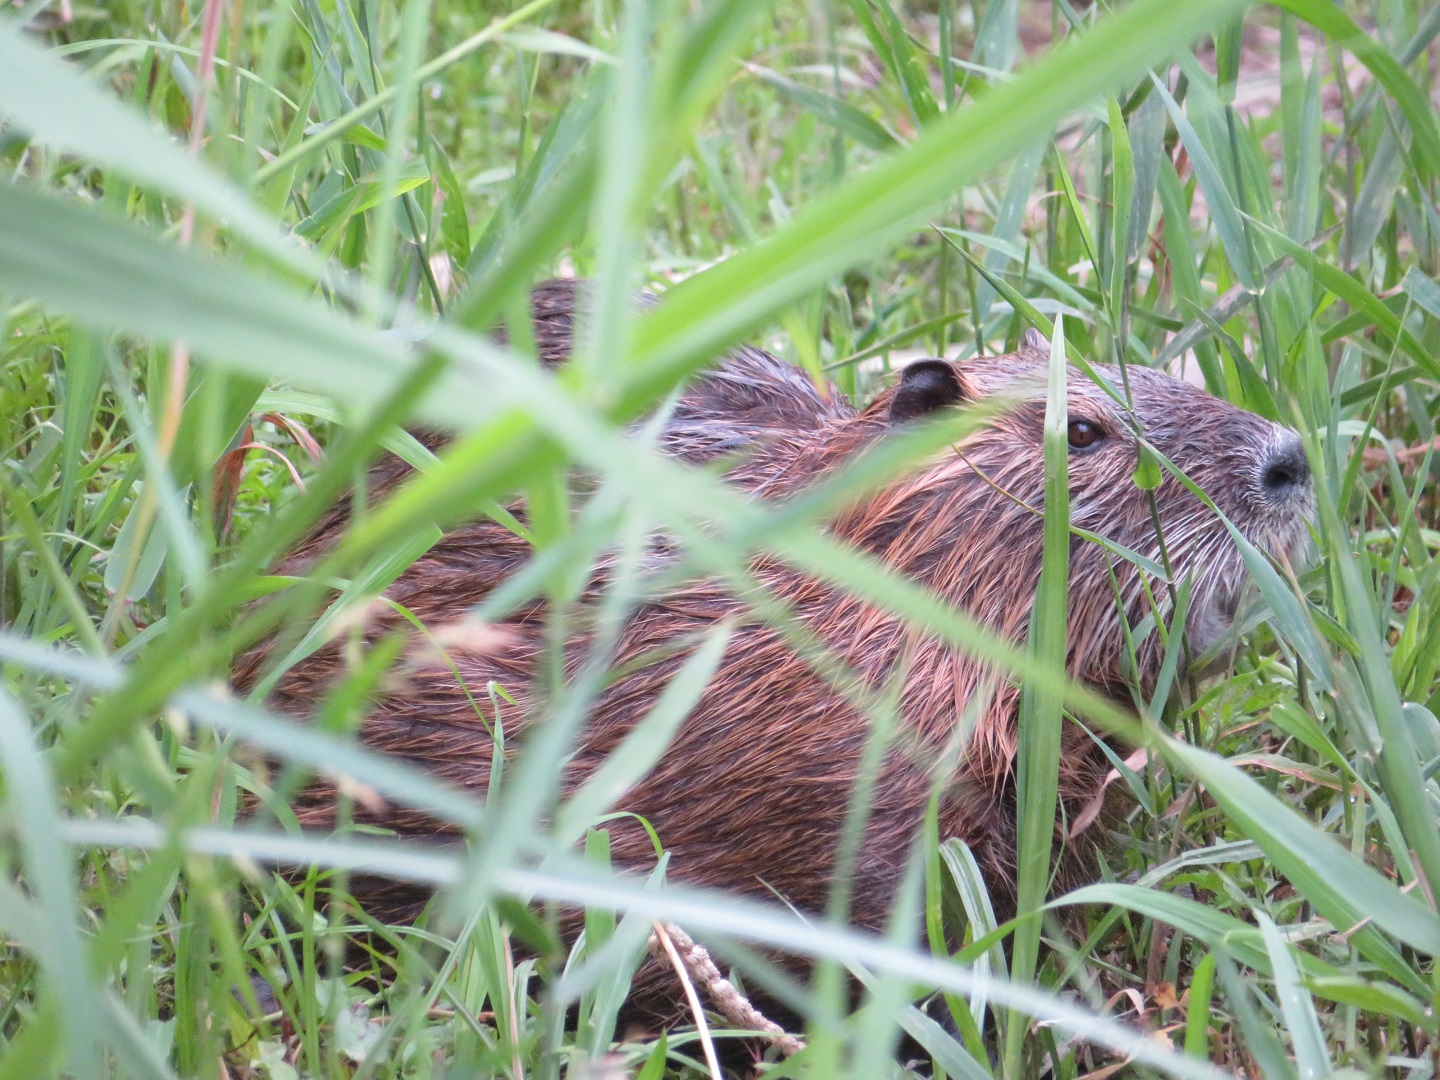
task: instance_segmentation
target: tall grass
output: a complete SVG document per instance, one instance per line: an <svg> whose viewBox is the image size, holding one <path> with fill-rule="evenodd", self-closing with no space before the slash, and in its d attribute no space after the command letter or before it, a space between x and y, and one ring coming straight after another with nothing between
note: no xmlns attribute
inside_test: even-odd
<svg viewBox="0 0 1440 1080"><path fill-rule="evenodd" d="M809 1045L771 1075L905 1076L910 1054L935 1076L1137 1075L1434 1076L1440 1069L1440 721L1440 528L1434 484L1440 390L1440 136L1433 61L1440 6L1142 0L1123 6L827 4L533 1L492 19L455 0L77 4L72 21L37 0L9 7L0 26L0 311L5 329L0 384L0 765L4 774L0 1066L4 1076L530 1076L704 1073L694 1028L630 1039L615 1017L655 919L676 923L795 1007ZM1044 904L1043 874L1022 877L1022 918L997 931L969 852L932 834L905 887L926 910L929 950L763 905L609 874L601 801L559 800L552 769L584 721L595 679L561 689L545 734L523 749L483 803L353 742L365 665L307 729L219 691L234 653L271 632L298 649L338 631L449 523L524 498L538 555L517 590L563 602L596 551L666 528L692 569L738 577L761 550L834 582L1026 679L1022 863L1047 865L1060 709L1147 746L1147 765L1116 763L1137 804L1111 848L1113 878ZM819 527L845 491L764 510L624 436L623 427L736 340L755 337L863 397L881 366L912 345L964 356L1005 347L1029 324L1054 334L1057 356L1153 365L1185 358L1213 393L1302 430L1317 480L1313 559L1276 568L1251 551L1257 597L1231 674L1139 703L1139 723L1060 678L1043 628L1027 649L988 639L971 621L835 543ZM319 768L351 778L356 794L419 808L468 830L467 852L359 835L320 836L236 819L264 759L282 764L281 789ZM559 269L596 277L600 315L571 370L553 378L487 338L497 321L522 328L526 287ZM355 521L308 588L277 590L267 572L384 444L426 466L419 479ZM443 887L424 923L390 928L323 898L356 869ZM1051 520L1039 611L1064 603L1065 520ZM542 948L556 904L586 908L585 939L569 957ZM671 731L723 645L723 626L672 686ZM399 432L401 421L443 426L460 437L434 462ZM367 926L389 942L367 969L345 960L346 933ZM819 960L808 985L775 971L757 946ZM624 300L640 284L674 286L645 314ZM645 768L646 748L630 745L611 762L620 778ZM577 466L595 477L583 495L565 481ZM297 884L269 866L317 868Z"/></svg>

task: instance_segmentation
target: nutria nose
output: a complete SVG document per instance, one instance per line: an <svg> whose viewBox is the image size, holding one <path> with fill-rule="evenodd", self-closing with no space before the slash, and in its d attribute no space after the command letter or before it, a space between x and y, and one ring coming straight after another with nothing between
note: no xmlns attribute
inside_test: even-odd
<svg viewBox="0 0 1440 1080"><path fill-rule="evenodd" d="M1260 479L1264 494L1271 499L1279 499L1308 490L1310 479L1310 469L1299 434L1290 431L1279 444L1273 448L1262 469Z"/></svg>

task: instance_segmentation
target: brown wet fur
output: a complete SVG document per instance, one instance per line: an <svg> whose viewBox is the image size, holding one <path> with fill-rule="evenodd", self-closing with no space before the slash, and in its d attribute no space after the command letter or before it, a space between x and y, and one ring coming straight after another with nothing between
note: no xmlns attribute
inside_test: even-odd
<svg viewBox="0 0 1440 1080"><path fill-rule="evenodd" d="M570 791L600 764L656 699L687 653L672 650L729 617L738 622L719 669L655 769L614 805L647 818L671 854L669 878L823 912L830 891L833 858L870 721L720 582L700 579L657 597L635 610L618 635L621 662L671 649L666 659L628 671L597 697L561 784ZM976 727L943 784L939 831L972 847L1001 919L1013 912L1015 875L1014 763L1019 690L974 660L854 598L763 557L751 572L872 691L901 676L899 728L882 767L851 889L852 921L863 927L882 928L937 779L934 769L967 717ZM1017 406L832 520L829 531L955 603L1002 637L1023 641L1041 565L1045 354L1037 350L952 364L967 400L1002 392L1020 397ZM738 349L684 393L662 429L664 450L695 463L737 453L726 479L756 497L781 500L833 473L891 430L892 386L861 411L760 349ZM1279 554L1302 537L1309 495L1267 496L1257 478L1286 431L1161 373L1131 368L1134 413L1147 437L1206 491L1252 542ZM373 705L359 732L367 746L403 757L454 784L483 794L495 751L488 725L446 666L413 668ZM1132 626L1149 611L1138 570L1077 538L1071 549L1068 666L1073 675L1112 696L1153 689L1162 656L1153 634L1141 648L1138 680L1128 679L1112 570ZM1131 482L1137 450L1125 411L1072 368L1068 411L1101 427L1100 443L1070 454L1072 522L1157 559L1148 495ZM432 629L457 623L529 557L526 544L494 521L480 520L453 529L385 591ZM1194 576L1197 613L1231 612L1245 573L1222 524L1168 475L1155 495L1173 569ZM546 714L544 695L532 682L543 651L546 612L536 600L503 621L503 643L451 657L476 692L495 679L517 700L504 711L508 755ZM1109 764L1087 732L1066 723L1060 777L1055 891L1093 879L1107 814L1074 837L1068 828L1098 793ZM532 299L538 354L551 365L568 356L578 292L572 282L550 282ZM276 710L306 717L338 672L339 652L331 645L282 675L267 701ZM370 913L387 922L413 918L426 898L411 886L361 879L355 891ZM645 873L655 865L650 838L620 819L609 824L615 865ZM298 574L344 530L348 510L340 505L277 570ZM635 984L639 1004L670 1013L680 997L673 974L649 961ZM447 828L418 812L394 806L356 816L407 835L435 839ZM323 830L334 822L334 787L317 781L294 804L302 825ZM237 661L235 685L253 686L269 656L264 644ZM368 485L377 498L408 472L391 458L374 467ZM586 641L578 634L569 655L572 671ZM368 631L372 638L395 623L383 619ZM1100 369L1119 388L1119 372Z"/></svg>

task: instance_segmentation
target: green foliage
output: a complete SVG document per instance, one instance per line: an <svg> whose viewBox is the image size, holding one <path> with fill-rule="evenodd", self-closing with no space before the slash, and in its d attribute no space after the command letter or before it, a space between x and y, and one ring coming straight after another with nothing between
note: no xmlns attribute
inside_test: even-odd
<svg viewBox="0 0 1440 1080"><path fill-rule="evenodd" d="M1440 1070L1440 501L1440 219L1434 4L1135 0L1127 5L761 4L746 0L535 0L493 19L456 0L83 4L30 0L0 14L0 524L0 931L0 1076L338 1077L704 1075L704 1049L692 1023L637 1036L616 1021L654 919L678 923L750 984L789 997L809 1045L773 1075L930 1075L1075 1077L1130 1059L1126 1075L1433 1075ZM696 890L611 874L605 822L619 792L650 768L716 667L732 627L718 624L591 782L562 799L556 776L606 675L605 641L480 798L358 745L352 731L390 654L376 647L304 727L219 691L234 654L272 633L296 657L338 633L451 523L515 501L525 502L536 558L490 607L544 595L561 611L603 547L620 567L601 622L612 629L639 595L633 571L646 535L663 525L688 570L747 582L757 552L834 583L1023 679L1021 918L998 928L972 853L931 826L896 903L925 917L877 938L845 927L843 887L827 921ZM952 440L974 417L900 438L851 474L780 507L760 507L626 436L624 428L731 343L753 337L861 397L920 344L963 357L1011 346L1028 325L1054 336L1057 361L1165 364L1185 359L1211 392L1303 431L1319 497L1310 560L1294 568L1246 551L1257 588L1229 674L1205 684L1180 675L1135 717L1062 677L1066 549L1095 539L1052 512L1031 642L1005 642L822 531L826 515ZM1111 879L1045 903L1061 711L1147 747L1148 761L1113 762L1136 803L1110 847ZM317 771L348 778L347 792L423 811L467 834L466 849L349 832L301 833L285 800ZM571 369L554 376L525 359L523 295L556 271L595 276L600 313ZM357 519L305 584L267 574L384 445L423 468L417 479ZM442 887L420 924L387 926L342 900L356 871ZM399 429L403 421L445 427L459 436L437 459ZM584 937L567 950L554 932L557 907L584 907ZM471 688L504 740L505 688ZM775 968L762 948L817 960L807 981ZM1146 453L1135 482L1154 488L1171 463ZM1047 454L1047 495L1065 492L1064 453ZM666 291L646 313L625 300L641 284ZM857 837L871 791L860 778L848 835ZM870 764L884 747L886 702L879 701ZM261 814L245 816L246 793L273 789Z"/></svg>

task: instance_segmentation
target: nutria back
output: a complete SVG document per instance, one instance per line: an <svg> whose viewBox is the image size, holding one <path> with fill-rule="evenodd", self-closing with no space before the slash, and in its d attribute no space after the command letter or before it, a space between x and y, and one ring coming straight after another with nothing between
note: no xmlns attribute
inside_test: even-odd
<svg viewBox="0 0 1440 1080"><path fill-rule="evenodd" d="M743 595L715 579L689 581L640 604L616 631L616 676L594 698L560 785L574 793L646 715L679 667L722 621L732 628L718 668L654 768L611 806L646 818L670 854L670 877L823 911L830 892L836 849L872 720L860 702L898 684L898 724L885 755L851 884L851 916L858 925L882 928L933 791L941 790L940 830L972 847L1002 918L1014 899L1017 686L987 666L843 591L769 557L752 564L754 584L789 610L790 624L826 647L853 683L840 680ZM893 431L1001 393L1014 403L956 444L838 514L828 531L968 612L1004 639L1023 640L1041 567L1044 501L1043 434L1047 357L1038 349L956 363L922 360L861 411L757 349L733 352L675 408L665 449L696 461L743 448L728 481L761 497L783 500L838 472ZM1129 369L1133 408L1125 406L1119 371L1101 366L1110 392L1071 370L1068 382L1071 520L1192 582L1192 627L1211 640L1232 620L1246 576L1239 552L1215 514L1169 474L1151 493L1134 485L1139 434L1197 483L1251 542L1280 556L1300 541L1311 503L1308 470L1296 434L1157 371ZM478 649L452 652L449 664L412 666L376 701L358 733L365 744L417 764L456 785L482 794L492 774L495 717L479 688L496 681L515 699L502 715L508 756L551 708L541 670L547 612L535 599L510 613ZM1152 632L1129 665L1122 621L1137 627L1169 594L1163 584L1098 544L1075 538L1070 556L1067 668L1075 678L1116 699L1153 691L1163 655ZM458 623L529 557L522 540L484 519L451 530L386 592L432 629ZM1099 825L1072 834L1067 823L1089 818L1109 765L1089 733L1066 724L1059 797L1057 884L1062 888L1094 876ZM303 718L340 671L339 654L328 648L283 673L270 695L271 706ZM638 824L621 818L609 823L614 864L644 872L656 863L651 837ZM391 884L371 882L358 897L382 919L413 915L423 897ZM334 822L334 788L317 781L295 805L301 824L324 829ZM358 814L405 835L436 836L447 827L401 807ZM565 675L576 678L592 639L581 630L567 643ZM264 645L240 660L237 686L253 685L267 655ZM563 300L548 313L552 325L571 326ZM324 541L314 537L291 562L297 566Z"/></svg>
<svg viewBox="0 0 1440 1080"><path fill-rule="evenodd" d="M798 368L760 349L740 345L723 356L718 363L691 380L672 401L662 404L655 442L664 453L699 465L725 458L742 460L747 453L782 435L810 431L853 415L856 409L831 382L819 386ZM539 284L530 291L531 337L537 361L547 367L558 367L572 356L576 328L587 323L588 281L556 277ZM285 559L285 573L302 572L318 552L328 549L351 522L351 499L340 499L321 519L303 543ZM378 504L412 473L412 467L400 457L386 453L368 470L365 480L367 501ZM410 432L427 451L439 453L450 440L444 432L420 429ZM637 306L650 307L659 300L652 292L641 292L636 299ZM261 652L241 658L241 675L258 660ZM497 342L506 343L509 337L503 325L492 333ZM654 418L648 415L634 426L637 431L648 429ZM507 544L504 529L492 536L495 544ZM515 555L524 557L524 548L516 548ZM249 684L237 676L239 686Z"/></svg>

